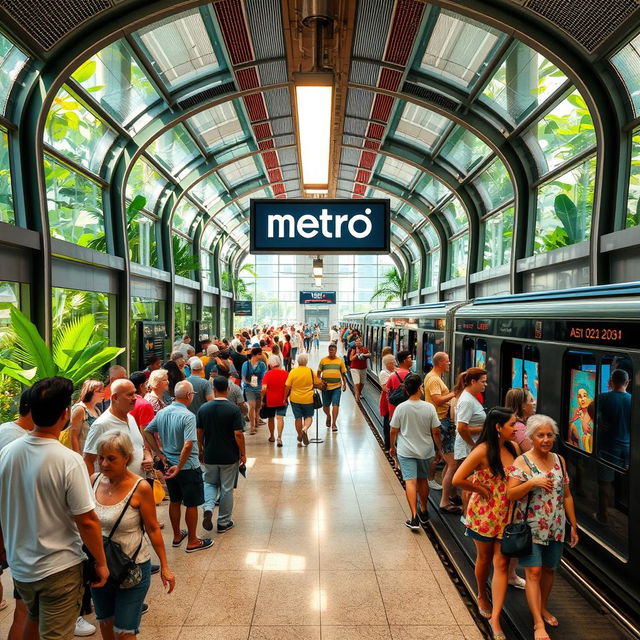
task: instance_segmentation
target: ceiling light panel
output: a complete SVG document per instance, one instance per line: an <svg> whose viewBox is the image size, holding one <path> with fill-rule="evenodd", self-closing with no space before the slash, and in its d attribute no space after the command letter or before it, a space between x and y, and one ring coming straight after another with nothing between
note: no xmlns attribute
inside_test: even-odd
<svg viewBox="0 0 640 640"><path fill-rule="evenodd" d="M169 89L173 89L214 72L220 67L208 32L199 10L194 9L156 23L136 33L149 55L153 65Z"/></svg>

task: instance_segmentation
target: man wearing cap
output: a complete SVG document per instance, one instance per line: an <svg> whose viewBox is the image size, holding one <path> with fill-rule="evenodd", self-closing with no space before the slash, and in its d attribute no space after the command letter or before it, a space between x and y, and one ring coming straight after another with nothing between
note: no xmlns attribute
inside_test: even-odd
<svg viewBox="0 0 640 640"><path fill-rule="evenodd" d="M200 358L194 356L189 361L189 366L191 370L191 375L185 379L192 384L194 394L191 402L187 408L195 415L200 407L206 402L213 399L213 390L211 384L208 380L201 376L203 367Z"/></svg>
<svg viewBox="0 0 640 640"><path fill-rule="evenodd" d="M209 358L204 370L204 375L207 380L211 379L213 377L217 374L217 367L216 356L219 351L219 347L215 344L210 344L207 349L207 355Z"/></svg>

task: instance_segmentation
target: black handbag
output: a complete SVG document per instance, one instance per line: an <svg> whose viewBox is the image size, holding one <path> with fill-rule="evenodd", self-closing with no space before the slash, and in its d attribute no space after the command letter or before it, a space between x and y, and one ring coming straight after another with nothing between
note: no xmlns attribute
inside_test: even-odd
<svg viewBox="0 0 640 640"><path fill-rule="evenodd" d="M262 404L259 411L259 417L262 419L267 419L268 417L267 412L267 408L266 404Z"/></svg>
<svg viewBox="0 0 640 640"><path fill-rule="evenodd" d="M320 409L323 405L321 396L318 392L314 387L315 383L313 372L310 368L311 379L312 377L313 399L313 406L314 410Z"/></svg>
<svg viewBox="0 0 640 640"><path fill-rule="evenodd" d="M400 385L396 388L389 392L388 397L388 402L395 407L399 405L408 400L409 396L406 390L403 380L396 371L395 374L400 381Z"/></svg>
<svg viewBox="0 0 640 640"><path fill-rule="evenodd" d="M511 522L505 526L501 543L501 551L503 555L512 558L520 558L531 554L532 548L532 536L531 529L527 521L528 512L531 500L531 492L529 492L524 513L524 521L520 523L515 523L514 520L516 509L514 503L512 514Z"/></svg>
<svg viewBox="0 0 640 640"><path fill-rule="evenodd" d="M142 480L140 479L129 496L117 520L113 526L108 536L103 536L103 544L108 570L109 568L109 582L113 585L120 588L125 589L131 588L136 586L142 581L142 573L140 567L135 561L141 548L143 541L143 536L138 546L132 557L128 556L122 549L120 544L112 540L112 537L116 531L125 513L129 506L134 493ZM100 476L99 473L94 482L94 487ZM144 534L144 526L142 530Z"/></svg>

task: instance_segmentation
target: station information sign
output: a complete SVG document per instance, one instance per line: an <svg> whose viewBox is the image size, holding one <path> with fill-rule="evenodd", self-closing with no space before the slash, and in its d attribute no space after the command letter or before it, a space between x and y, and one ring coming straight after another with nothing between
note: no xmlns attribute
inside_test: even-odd
<svg viewBox="0 0 640 640"><path fill-rule="evenodd" d="M336 304L336 291L300 291L300 304L304 305L309 304Z"/></svg>
<svg viewBox="0 0 640 640"><path fill-rule="evenodd" d="M248 300L235 300L233 304L234 304L234 316L252 316L252 301Z"/></svg>
<svg viewBox="0 0 640 640"><path fill-rule="evenodd" d="M354 254L358 253L373 254L385 254L390 252L390 208L388 199L251 199L250 204L250 254Z"/></svg>

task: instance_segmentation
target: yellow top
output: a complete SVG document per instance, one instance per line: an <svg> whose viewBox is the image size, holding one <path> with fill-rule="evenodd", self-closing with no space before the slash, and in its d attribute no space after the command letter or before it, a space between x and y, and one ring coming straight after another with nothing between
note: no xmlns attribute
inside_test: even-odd
<svg viewBox="0 0 640 640"><path fill-rule="evenodd" d="M440 376L435 371L430 371L426 376L424 382L424 387L425 401L431 403L435 407L439 419L441 420L447 416L449 409L449 402L436 406L432 399L432 394L437 395L444 395L449 393L449 389Z"/></svg>
<svg viewBox="0 0 640 640"><path fill-rule="evenodd" d="M325 357L321 359L318 366L318 370L322 379L327 385L326 390L332 390L341 386L342 382L341 374L346 374L346 367L343 359L336 356L335 358Z"/></svg>
<svg viewBox="0 0 640 640"><path fill-rule="evenodd" d="M314 384L321 384L321 380L317 376L312 369L306 366L298 366L290 372L286 381L286 386L291 388L289 399L292 402L303 404L313 404L313 398Z"/></svg>

